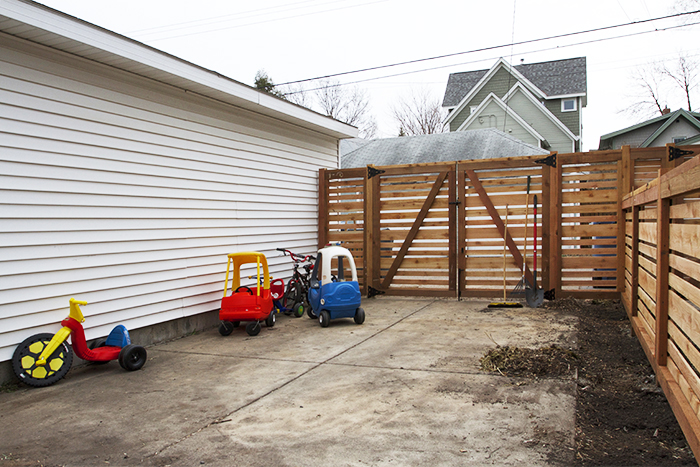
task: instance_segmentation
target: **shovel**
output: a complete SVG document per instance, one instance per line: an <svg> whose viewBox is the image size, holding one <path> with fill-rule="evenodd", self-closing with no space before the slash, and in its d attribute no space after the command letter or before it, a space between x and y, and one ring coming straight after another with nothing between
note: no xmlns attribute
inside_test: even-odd
<svg viewBox="0 0 700 467"><path fill-rule="evenodd" d="M538 287L537 282L537 194L534 197L534 215L533 230L534 228L533 237L533 285L527 284L526 291L526 301L529 307L536 308L542 305L544 300L544 291Z"/></svg>

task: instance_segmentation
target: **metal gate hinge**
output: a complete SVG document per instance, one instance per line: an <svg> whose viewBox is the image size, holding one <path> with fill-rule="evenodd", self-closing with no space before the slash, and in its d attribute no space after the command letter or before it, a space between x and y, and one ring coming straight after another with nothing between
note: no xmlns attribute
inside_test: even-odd
<svg viewBox="0 0 700 467"><path fill-rule="evenodd" d="M535 163L549 166L555 168L557 167L557 154L555 153L547 157L542 159L538 159L534 161Z"/></svg>
<svg viewBox="0 0 700 467"><path fill-rule="evenodd" d="M376 168L370 165L367 166L368 172L368 179L370 179L375 176L378 175L385 173L385 170L376 169Z"/></svg>
<svg viewBox="0 0 700 467"><path fill-rule="evenodd" d="M367 297L370 298L374 297L375 296L385 294L385 291L379 290L374 288L370 286L368 286L368 293Z"/></svg>
<svg viewBox="0 0 700 467"><path fill-rule="evenodd" d="M693 154L694 152L693 151L685 150L672 146L668 146L668 160L671 161L680 158L684 156Z"/></svg>

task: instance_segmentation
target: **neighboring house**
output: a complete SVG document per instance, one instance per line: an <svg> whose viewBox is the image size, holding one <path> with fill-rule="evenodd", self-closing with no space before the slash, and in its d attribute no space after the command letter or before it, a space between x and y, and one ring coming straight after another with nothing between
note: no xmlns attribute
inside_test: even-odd
<svg viewBox="0 0 700 467"><path fill-rule="evenodd" d="M222 295L227 253L254 250L266 253L274 277L289 277L292 263L276 251L277 246L310 253L318 248L318 169L339 167L339 139L357 137L357 129L104 29L27 0L1 0L0 5L0 382L11 372L8 360L19 342L36 332L56 332L67 313L69 297L86 300L87 339L105 336L116 323L160 339L195 330L203 322L214 324Z"/></svg>
<svg viewBox="0 0 700 467"><path fill-rule="evenodd" d="M450 74L442 106L449 111L446 122L452 132L493 127L505 132L524 142L547 150L565 153L581 151L582 109L587 103L586 57L569 59L513 66L501 57L490 69Z"/></svg>
<svg viewBox="0 0 700 467"><path fill-rule="evenodd" d="M700 143L700 113L680 109L674 112L665 109L665 113L660 116L615 132L601 136L598 150L619 149L626 144L634 148L657 147L664 146L669 143L676 143L686 145Z"/></svg>
<svg viewBox="0 0 700 467"><path fill-rule="evenodd" d="M373 140L348 153L341 153L341 168L353 168L371 165L381 166L435 162L445 162L493 158L548 154L548 152L540 148L523 142L494 128L473 131L398 137Z"/></svg>

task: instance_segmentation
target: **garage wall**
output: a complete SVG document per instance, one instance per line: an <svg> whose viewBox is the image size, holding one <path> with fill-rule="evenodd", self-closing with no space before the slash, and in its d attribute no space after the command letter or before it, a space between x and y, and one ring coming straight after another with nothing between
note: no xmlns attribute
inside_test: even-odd
<svg viewBox="0 0 700 467"><path fill-rule="evenodd" d="M16 344L35 332L55 332L66 315L69 297L87 301L85 326L88 339L106 335L116 323L133 329L217 309L223 288L226 253L256 249L267 254L274 277L289 276L291 263L274 250L279 246L311 253L317 246L317 169L338 167L337 139L61 52L0 34L0 362L9 360Z"/></svg>

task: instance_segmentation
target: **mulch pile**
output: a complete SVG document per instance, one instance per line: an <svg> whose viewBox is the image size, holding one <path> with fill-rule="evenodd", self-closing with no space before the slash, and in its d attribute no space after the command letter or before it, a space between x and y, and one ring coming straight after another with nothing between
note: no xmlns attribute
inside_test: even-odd
<svg viewBox="0 0 700 467"><path fill-rule="evenodd" d="M483 370L498 372L505 376L532 378L574 378L577 384L575 466L694 466L698 465L663 393L656 383L654 373L631 327L620 301L563 299L544 303L549 312L572 315L578 318L577 341L572 349L553 346L536 349L525 349L513 347L499 347L488 352L481 360Z"/></svg>

